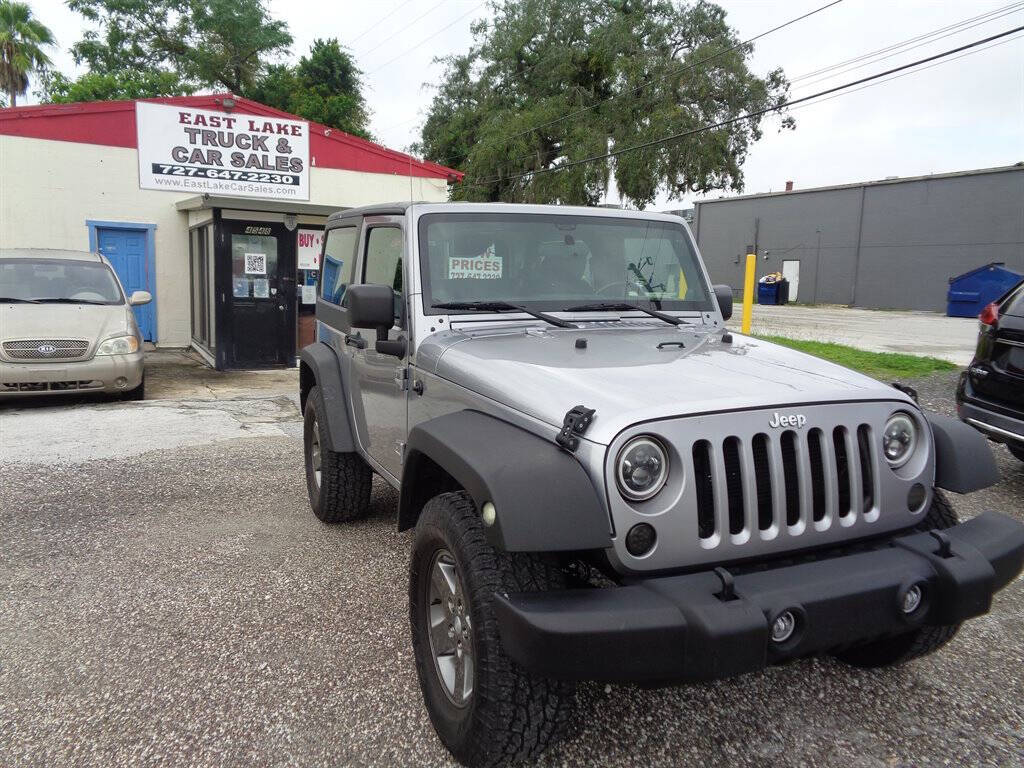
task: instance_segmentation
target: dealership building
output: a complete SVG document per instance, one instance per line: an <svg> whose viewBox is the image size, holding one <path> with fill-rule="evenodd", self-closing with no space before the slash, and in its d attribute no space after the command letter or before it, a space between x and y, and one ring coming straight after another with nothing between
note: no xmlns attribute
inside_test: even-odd
<svg viewBox="0 0 1024 768"><path fill-rule="evenodd" d="M945 311L950 279L995 262L1014 272L1024 273L1024 163L1009 166L914 177L895 178L834 186L703 200L696 202L691 225L713 280L739 287L743 282L745 253L757 253L757 277L780 271L789 279L789 298L804 303L842 304L870 308Z"/></svg>
<svg viewBox="0 0 1024 768"><path fill-rule="evenodd" d="M312 340L315 289L323 227L329 214L342 208L393 200L446 201L449 183L461 176L456 172L228 93L163 99L18 107L0 110L0 248L52 248L100 251L111 261L127 291L148 290L155 300L135 311L144 338L162 347L193 347L216 368L293 366L299 348Z"/></svg>

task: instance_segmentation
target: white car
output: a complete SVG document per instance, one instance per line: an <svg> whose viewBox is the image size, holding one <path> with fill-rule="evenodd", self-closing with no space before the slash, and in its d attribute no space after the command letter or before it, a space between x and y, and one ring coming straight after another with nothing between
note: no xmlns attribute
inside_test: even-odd
<svg viewBox="0 0 1024 768"><path fill-rule="evenodd" d="M119 394L128 399L144 398L144 355L141 335L131 307L152 301L151 293L137 290L128 298L110 263L100 254L80 251L41 249L0 249L0 399L19 396L91 391Z"/></svg>

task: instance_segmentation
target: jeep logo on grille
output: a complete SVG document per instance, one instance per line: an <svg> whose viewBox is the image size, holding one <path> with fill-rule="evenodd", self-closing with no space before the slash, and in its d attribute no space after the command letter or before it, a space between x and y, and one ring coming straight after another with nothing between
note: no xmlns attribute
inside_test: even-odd
<svg viewBox="0 0 1024 768"><path fill-rule="evenodd" d="M799 429L805 426L807 419L803 414L785 415L775 412L769 421L769 426L773 428L786 427L794 427Z"/></svg>
<svg viewBox="0 0 1024 768"><path fill-rule="evenodd" d="M54 345L50 344L42 344L37 347L37 352L43 355L47 356L52 355L56 353L57 349Z"/></svg>

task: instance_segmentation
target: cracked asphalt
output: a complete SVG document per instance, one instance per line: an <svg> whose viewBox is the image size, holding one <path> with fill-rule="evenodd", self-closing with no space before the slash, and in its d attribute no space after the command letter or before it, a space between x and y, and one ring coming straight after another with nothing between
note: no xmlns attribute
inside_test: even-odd
<svg viewBox="0 0 1024 768"><path fill-rule="evenodd" d="M5 766L392 766L449 765L423 708L409 647L405 587L410 535L395 532L395 492L376 480L370 517L353 525L324 526L311 515L306 501L297 410L289 398L270 396L201 403L168 400L126 404L82 403L0 412L0 765ZM732 680L660 690L584 685L578 695L578 713L567 740L542 758L543 766L1020 766L1024 762L1024 591L1020 578L996 597L991 614L967 624L945 650L899 669L873 672L850 669L828 659L803 660ZM963 517L989 507L1024 519L1024 465L995 446L1003 482L977 495L952 498ZM924 405L951 413L954 376L942 375L916 382Z"/></svg>

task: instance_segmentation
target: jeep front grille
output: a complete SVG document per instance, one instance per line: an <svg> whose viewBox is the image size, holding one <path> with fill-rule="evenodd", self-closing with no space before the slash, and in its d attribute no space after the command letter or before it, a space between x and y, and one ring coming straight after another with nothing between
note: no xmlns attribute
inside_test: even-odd
<svg viewBox="0 0 1024 768"><path fill-rule="evenodd" d="M693 446L691 468L696 488L697 534L703 547L714 548L727 537L733 541L769 537L785 528L790 535L799 535L810 528L821 532L834 525L851 524L856 518L873 515L875 494L870 424L862 424L854 428L839 426L827 431L817 427L802 432L787 430L780 433L758 432L746 439L733 435L720 441L699 440Z"/></svg>
<svg viewBox="0 0 1024 768"><path fill-rule="evenodd" d="M5 341L2 345L4 354L11 360L58 361L78 360L87 356L90 344L89 340L71 339L37 339L30 340Z"/></svg>
<svg viewBox="0 0 1024 768"><path fill-rule="evenodd" d="M617 553L632 571L648 571L728 563L846 542L909 528L922 520L934 482L934 461L930 431L922 418L917 419L924 444L913 460L894 472L884 461L880 441L887 419L896 409L917 412L903 401L865 400L714 412L643 422L620 432L604 455L604 473ZM652 499L637 503L623 497L616 484L616 458L628 440L642 434L651 434L669 449L669 472L664 489ZM655 527L658 541L653 551L639 559L630 555L624 545L625 532L641 521ZM907 501L918 482L929 491L923 505ZM780 424L779 418L802 417L802 425Z"/></svg>

